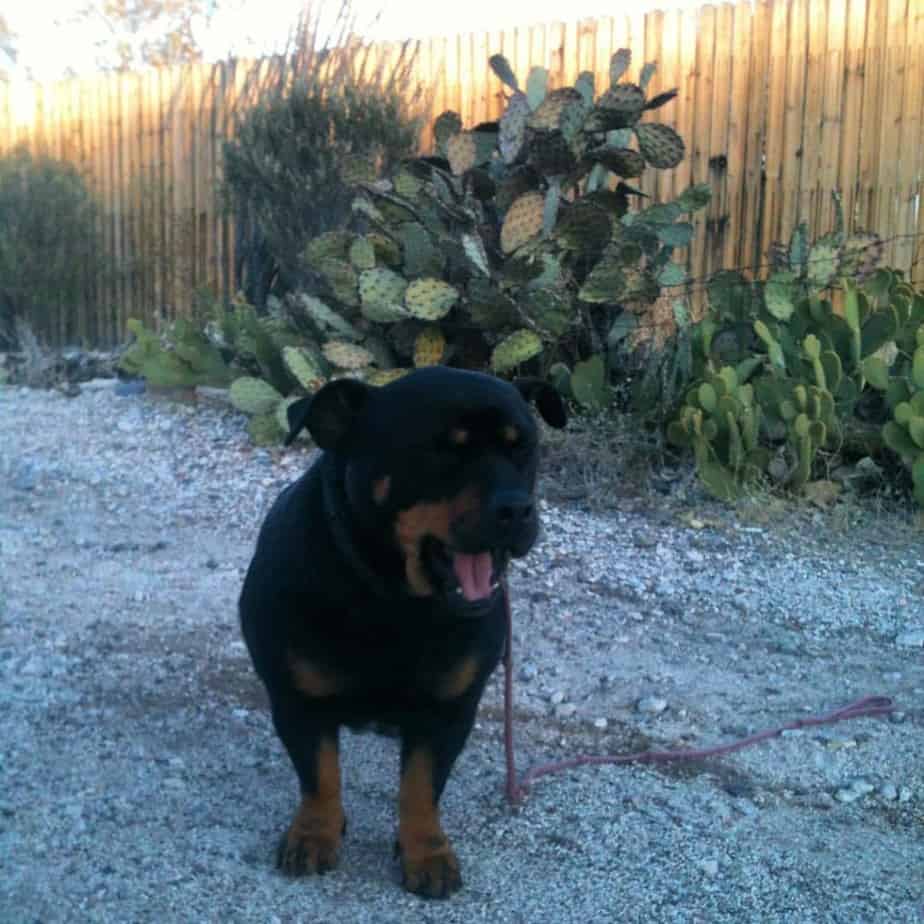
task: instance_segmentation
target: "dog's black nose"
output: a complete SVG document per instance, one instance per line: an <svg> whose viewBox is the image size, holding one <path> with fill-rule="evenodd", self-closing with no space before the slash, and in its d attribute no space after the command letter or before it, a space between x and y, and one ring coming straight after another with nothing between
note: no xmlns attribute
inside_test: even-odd
<svg viewBox="0 0 924 924"><path fill-rule="evenodd" d="M524 527L530 525L534 516L534 507L533 500L528 493L520 491L502 491L495 494L491 499L488 506L488 514L495 530L499 537L514 538L521 532Z"/></svg>

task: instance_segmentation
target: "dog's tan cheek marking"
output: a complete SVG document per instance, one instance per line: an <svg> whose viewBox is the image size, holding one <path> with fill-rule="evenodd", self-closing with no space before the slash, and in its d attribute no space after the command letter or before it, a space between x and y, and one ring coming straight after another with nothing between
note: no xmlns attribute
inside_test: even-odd
<svg viewBox="0 0 924 924"><path fill-rule="evenodd" d="M412 592L419 596L428 596L433 593L433 589L425 573L421 559L421 543L424 535L432 535L444 542L448 540L450 517L450 504L446 502L418 504L397 514L396 531L397 540L404 556L406 577Z"/></svg>
<svg viewBox="0 0 924 924"><path fill-rule="evenodd" d="M477 659L473 656L468 656L458 663L446 676L442 677L436 691L437 697L443 700L450 700L458 698L470 688L477 674L478 668Z"/></svg>
<svg viewBox="0 0 924 924"><path fill-rule="evenodd" d="M385 476L373 482L373 498L376 503L381 505L387 498L390 491L391 484L391 480L390 476Z"/></svg>
<svg viewBox="0 0 924 924"><path fill-rule="evenodd" d="M395 528L397 541L404 555L406 578L413 593L419 596L430 596L434 592L421 561L421 543L425 536L432 536L448 544L450 525L455 518L478 509L478 494L470 488L451 500L419 504L398 513Z"/></svg>
<svg viewBox="0 0 924 924"><path fill-rule="evenodd" d="M332 696L343 692L346 686L344 678L331 671L325 670L307 660L290 653L289 658L289 664L295 687L304 694L313 698L322 698Z"/></svg>
<svg viewBox="0 0 924 924"><path fill-rule="evenodd" d="M468 443L470 436L469 431L461 427L455 427L450 430L449 436L450 442L457 446L462 446Z"/></svg>
<svg viewBox="0 0 924 924"><path fill-rule="evenodd" d="M501 431L501 437L503 441L511 445L516 444L520 438L520 432L518 428L512 425L505 425Z"/></svg>

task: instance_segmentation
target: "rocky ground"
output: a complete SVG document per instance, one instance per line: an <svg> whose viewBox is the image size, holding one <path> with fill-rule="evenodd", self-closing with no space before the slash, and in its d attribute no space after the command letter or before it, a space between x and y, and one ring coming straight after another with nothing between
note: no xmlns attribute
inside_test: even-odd
<svg viewBox="0 0 924 924"><path fill-rule="evenodd" d="M443 819L461 857L466 888L447 903L426 903L401 892L391 856L398 771L394 743L346 734L343 744L348 834L339 870L317 880L286 882L272 869L272 850L296 802L295 779L274 733L239 635L234 604L262 515L280 488L304 468L307 452L252 449L239 416L226 409L118 393L111 382L85 384L78 395L0 387L0 919L4 922L264 921L399 922L910 922L924 920L924 552L923 535L898 514L785 512L768 518L743 517L681 490L619 498L594 511L547 496L544 540L513 574L519 767L571 755L713 744L829 710L874 692L895 699L893 715L801 730L723 758L659 766L587 767L540 780L518 811L504 803L500 674L486 695L477 729L446 790Z"/></svg>

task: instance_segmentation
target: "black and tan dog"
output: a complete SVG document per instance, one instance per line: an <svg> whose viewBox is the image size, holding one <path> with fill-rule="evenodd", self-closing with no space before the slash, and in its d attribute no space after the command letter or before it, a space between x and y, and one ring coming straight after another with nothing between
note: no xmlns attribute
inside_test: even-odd
<svg viewBox="0 0 924 924"><path fill-rule="evenodd" d="M262 528L239 601L243 632L256 669L269 694L274 725L297 771L303 800L279 848L278 865L289 874L321 873L334 866L345 825L338 758L339 727L369 728L401 736L398 844L405 888L430 897L446 897L462 885L458 861L440 825L438 803L449 774L470 733L485 683L503 653L506 613L500 579L510 558L525 556L538 536L535 494L538 431L526 400L534 400L544 420L559 428L565 424L565 410L555 390L536 381L505 382L487 375L434 366L375 389L355 380L339 379L289 408L290 440L305 427L323 452L311 468L278 497Z"/></svg>

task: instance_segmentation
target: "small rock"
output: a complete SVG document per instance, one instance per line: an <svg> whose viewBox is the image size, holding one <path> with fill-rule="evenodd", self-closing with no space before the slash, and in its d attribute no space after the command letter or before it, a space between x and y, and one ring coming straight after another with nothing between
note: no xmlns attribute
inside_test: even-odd
<svg viewBox="0 0 924 924"><path fill-rule="evenodd" d="M708 877L713 878L719 873L719 865L717 861L713 860L706 860L699 862L698 866Z"/></svg>
<svg viewBox="0 0 924 924"><path fill-rule="evenodd" d="M569 703L564 703L555 707L555 715L559 718L570 718L576 713L577 709L576 705Z"/></svg>
<svg viewBox="0 0 924 924"><path fill-rule="evenodd" d="M601 717L593 720L593 725L596 729L601 730L605 730L608 726L608 722L606 718Z"/></svg>
<svg viewBox="0 0 924 924"><path fill-rule="evenodd" d="M114 386L115 394L121 396L134 396L139 395L145 392L146 386L144 380L119 380Z"/></svg>
<svg viewBox="0 0 924 924"><path fill-rule="evenodd" d="M898 798L898 789L894 784L886 783L880 788L880 794L886 801L896 801Z"/></svg>
<svg viewBox="0 0 924 924"><path fill-rule="evenodd" d="M835 798L839 801L846 804L852 803L874 791L875 787L866 780L859 779L853 781L847 786L840 789L835 793Z"/></svg>
<svg viewBox="0 0 924 924"><path fill-rule="evenodd" d="M833 751L851 749L857 747L857 741L854 739L835 739L837 738L828 740L825 744L826 748Z"/></svg>
<svg viewBox="0 0 924 924"><path fill-rule="evenodd" d="M29 463L23 463L17 468L12 477L12 486L15 490L29 492L34 490L38 482L38 477L34 466Z"/></svg>
<svg viewBox="0 0 924 924"><path fill-rule="evenodd" d="M230 390L228 389L199 385L195 387L195 395L200 399L224 405L230 405Z"/></svg>
<svg viewBox="0 0 924 924"><path fill-rule="evenodd" d="M142 590L136 590L133 595L133 599L135 603L140 603L144 602L145 596Z"/></svg>
<svg viewBox="0 0 924 924"><path fill-rule="evenodd" d="M643 713L655 715L661 714L668 708L668 704L667 700L659 697L652 696L640 699L637 704L637 710Z"/></svg>
<svg viewBox="0 0 924 924"><path fill-rule="evenodd" d="M531 662L526 662L520 669L518 676L519 680L525 683L529 683L536 679L538 675L538 670L535 664Z"/></svg>
<svg viewBox="0 0 924 924"><path fill-rule="evenodd" d="M904 632L896 637L896 644L900 647L924 647L924 628L916 628Z"/></svg>
<svg viewBox="0 0 924 924"><path fill-rule="evenodd" d="M95 378L82 383L80 386L83 391L101 391L114 389L117 383L117 379L107 378Z"/></svg>
<svg viewBox="0 0 924 924"><path fill-rule="evenodd" d="M905 786L899 787L898 796L898 800L900 804L905 804L911 801L912 797L912 793L909 787Z"/></svg>
<svg viewBox="0 0 924 924"><path fill-rule="evenodd" d="M555 706L559 705L563 703L565 699L565 695L562 691L558 690L552 693L549 698L550 703Z"/></svg>

